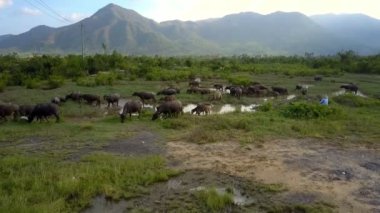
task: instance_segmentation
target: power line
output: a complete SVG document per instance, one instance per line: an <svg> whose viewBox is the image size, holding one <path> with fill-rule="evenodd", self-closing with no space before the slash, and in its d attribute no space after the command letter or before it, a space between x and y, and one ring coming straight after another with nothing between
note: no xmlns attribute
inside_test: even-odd
<svg viewBox="0 0 380 213"><path fill-rule="evenodd" d="M49 11L54 14L58 17L59 17L64 20L70 23L72 23L72 21L71 21L65 17L61 15L51 7L42 0L36 0L34 1L38 3L42 6Z"/></svg>
<svg viewBox="0 0 380 213"><path fill-rule="evenodd" d="M38 10L43 12L45 10L43 10L39 7L35 5L35 4L28 0L24 0L33 7L37 9ZM61 18L57 18L57 17L50 14L51 13L46 13L45 11L45 14L59 21L64 22Z"/></svg>

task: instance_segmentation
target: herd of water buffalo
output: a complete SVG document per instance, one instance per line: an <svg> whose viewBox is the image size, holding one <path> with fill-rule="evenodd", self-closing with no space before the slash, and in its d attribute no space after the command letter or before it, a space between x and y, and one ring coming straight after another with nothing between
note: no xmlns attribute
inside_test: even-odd
<svg viewBox="0 0 380 213"><path fill-rule="evenodd" d="M82 94L79 92L73 92L63 97L53 97L49 103L44 103L33 105L0 104L0 119L6 121L8 116L12 116L16 120L22 117L26 117L29 123L35 119L40 120L48 120L48 117L55 116L57 123L60 119L58 106L69 100L80 103L84 102L90 105L101 106L101 96L92 94ZM161 116L165 118L172 117L176 117L183 112L183 106L180 100L176 100L175 95L181 93L179 88L170 87L160 91L156 94L149 92L135 92L131 95L137 97L141 100L127 100L120 115L121 122L124 122L127 115L131 117L133 113L138 113L139 118L146 101L156 103L156 95L160 95L164 96L159 99L159 103L151 120L155 120ZM185 92L189 94L208 94L210 101L217 101L222 99L222 94L227 93L239 99L243 95L259 97L268 96L276 97L280 95L288 95L288 89L274 86L269 88L259 83L253 83L249 86L225 86L221 84L214 84L212 88L204 88L200 87L200 81L196 79L189 82L189 87ZM103 100L107 102L107 107L119 105L120 94L109 94L103 96ZM196 106L191 112L199 115L202 113L208 114L211 110L211 104L203 103ZM358 87L353 83L341 85L340 88L357 93ZM295 89L300 91L303 95L307 95L308 86L298 84ZM320 82L322 78L317 77L313 79Z"/></svg>

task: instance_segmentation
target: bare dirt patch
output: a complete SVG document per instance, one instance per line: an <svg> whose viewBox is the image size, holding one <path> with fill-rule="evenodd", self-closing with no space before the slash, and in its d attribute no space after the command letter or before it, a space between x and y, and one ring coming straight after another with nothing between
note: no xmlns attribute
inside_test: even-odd
<svg viewBox="0 0 380 213"><path fill-rule="evenodd" d="M288 187L289 191L297 198L304 198L293 191L310 194L317 194L324 200L330 201L337 205L339 212L375 212L380 210L379 200L380 176L378 170L378 164L380 164L380 150L375 148L368 148L359 146L351 147L334 146L313 140L277 140L266 143L262 146L252 145L241 145L235 142L229 142L201 145L182 142L168 142L168 158L174 162L173 167L183 169L205 169L246 178L250 180L258 180L267 183L281 183Z"/></svg>

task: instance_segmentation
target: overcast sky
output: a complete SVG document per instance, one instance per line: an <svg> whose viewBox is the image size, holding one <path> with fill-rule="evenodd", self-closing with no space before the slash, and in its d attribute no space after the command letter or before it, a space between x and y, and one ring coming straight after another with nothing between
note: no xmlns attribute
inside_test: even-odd
<svg viewBox="0 0 380 213"><path fill-rule="evenodd" d="M380 19L380 0L118 0L114 1L98 0L0 0L0 35L5 34L18 34L26 31L38 25L47 25L52 27L56 27L71 24L91 15L101 8L110 3L115 3L125 8L132 9L144 16L152 19L158 22L168 20L178 19L181 20L197 20L209 18L221 17L228 14L248 11L266 14L277 11L293 12L297 11L307 15L334 13L338 14L345 13L362 13L378 19Z"/></svg>

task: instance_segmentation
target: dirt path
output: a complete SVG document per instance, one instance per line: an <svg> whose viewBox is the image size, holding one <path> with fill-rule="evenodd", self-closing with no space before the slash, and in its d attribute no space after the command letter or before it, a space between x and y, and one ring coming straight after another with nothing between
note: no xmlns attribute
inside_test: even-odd
<svg viewBox="0 0 380 213"><path fill-rule="evenodd" d="M243 145L233 142L229 142L201 145L182 142L167 142L167 156L174 168L187 169L206 169L246 178L250 180L259 180L265 183L282 183L289 189L289 193L300 194L304 193L313 194L320 194L323 200L337 205L339 212L380 212L380 149L370 149L358 146L345 148L322 143L315 140L277 140L270 142L266 142L263 146L249 145Z"/></svg>

